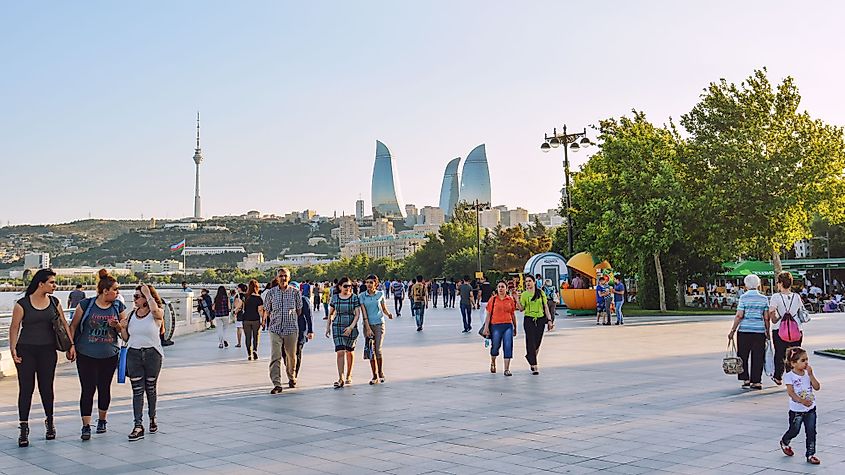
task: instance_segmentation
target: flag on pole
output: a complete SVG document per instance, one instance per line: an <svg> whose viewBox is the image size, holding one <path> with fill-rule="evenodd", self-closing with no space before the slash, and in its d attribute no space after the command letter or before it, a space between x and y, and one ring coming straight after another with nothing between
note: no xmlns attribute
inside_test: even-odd
<svg viewBox="0 0 845 475"><path fill-rule="evenodd" d="M183 240L177 243L170 246L170 250L173 251L177 251L186 247L186 239L183 239Z"/></svg>

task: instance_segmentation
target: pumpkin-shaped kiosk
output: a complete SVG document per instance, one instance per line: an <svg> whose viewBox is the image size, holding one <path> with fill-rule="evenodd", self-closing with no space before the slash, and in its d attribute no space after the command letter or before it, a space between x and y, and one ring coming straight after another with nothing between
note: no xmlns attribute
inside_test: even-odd
<svg viewBox="0 0 845 475"><path fill-rule="evenodd" d="M596 281L596 275L612 268L608 261L596 262L591 254L587 252L582 252L572 256L567 263L571 276L579 275L582 279L586 279L589 288L585 289L561 288L561 296L568 310L568 314L579 315L595 314L596 310L596 293L595 289Z"/></svg>

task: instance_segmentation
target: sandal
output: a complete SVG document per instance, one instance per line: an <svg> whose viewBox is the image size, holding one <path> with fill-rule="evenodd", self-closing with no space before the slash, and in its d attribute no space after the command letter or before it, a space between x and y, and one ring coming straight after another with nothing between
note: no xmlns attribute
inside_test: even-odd
<svg viewBox="0 0 845 475"><path fill-rule="evenodd" d="M492 373L496 373L496 367L495 363L491 363L490 368L490 372Z"/></svg>
<svg viewBox="0 0 845 475"><path fill-rule="evenodd" d="M785 455L790 456L790 457L794 455L794 453L793 449L789 446L784 444L783 441L779 441L781 450Z"/></svg>
<svg viewBox="0 0 845 475"><path fill-rule="evenodd" d="M503 374L505 375L503 376L512 376L512 374L510 370L505 370Z"/></svg>
<svg viewBox="0 0 845 475"><path fill-rule="evenodd" d="M379 379L377 378L372 378L369 383L370 385L374 385L379 384Z"/></svg>
<svg viewBox="0 0 845 475"><path fill-rule="evenodd" d="M336 389L343 388L344 386L344 382L342 379L335 382L334 383L334 388Z"/></svg>
<svg viewBox="0 0 845 475"><path fill-rule="evenodd" d="M744 381L741 387L743 389L750 389L751 384L750 381Z"/></svg>
<svg viewBox="0 0 845 475"><path fill-rule="evenodd" d="M772 378L773 382L777 385L779 386L783 384L781 379L778 379Z"/></svg>
<svg viewBox="0 0 845 475"><path fill-rule="evenodd" d="M820 464L820 460L814 455L807 457L807 462L814 465L818 465Z"/></svg>
<svg viewBox="0 0 845 475"><path fill-rule="evenodd" d="M750 388L754 390L762 390L763 388L763 387L761 383L755 383L750 385Z"/></svg>
<svg viewBox="0 0 845 475"><path fill-rule="evenodd" d="M352 378L350 377L348 377L345 382L346 385L351 385L352 383Z"/></svg>

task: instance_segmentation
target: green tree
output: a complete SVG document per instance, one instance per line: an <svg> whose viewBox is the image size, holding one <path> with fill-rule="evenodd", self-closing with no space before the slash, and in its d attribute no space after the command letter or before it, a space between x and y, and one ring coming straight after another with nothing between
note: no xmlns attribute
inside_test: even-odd
<svg viewBox="0 0 845 475"><path fill-rule="evenodd" d="M757 70L738 86L723 79L706 87L698 104L688 113L682 116L682 124L691 135L688 163L699 184L700 194L708 204L700 209L700 217L716 229L723 244L731 247L736 255L771 256L777 272L781 270L780 253L802 238L810 236L810 225L815 214L833 222L842 222L845 211L845 145L842 128L827 124L799 110L801 97L793 79L789 76L778 85L772 85L763 69Z"/></svg>
<svg viewBox="0 0 845 475"><path fill-rule="evenodd" d="M574 177L572 194L574 221L579 224L579 247L589 249L593 255L609 258L615 267L629 273L638 268L642 258L646 257L653 263L657 279L660 311L667 311L663 259L674 244L682 240L682 223L686 215L688 203L679 174L679 152L682 148L681 139L673 129L656 127L647 120L643 112L634 111L632 118L624 117L600 121L599 127L601 148Z"/></svg>

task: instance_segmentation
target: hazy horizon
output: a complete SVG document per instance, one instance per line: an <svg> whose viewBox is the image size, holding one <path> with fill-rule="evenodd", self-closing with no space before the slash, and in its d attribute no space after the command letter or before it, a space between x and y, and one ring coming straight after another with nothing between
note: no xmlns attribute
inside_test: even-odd
<svg viewBox="0 0 845 475"><path fill-rule="evenodd" d="M834 2L800 6L783 1L717 2L517 2L469 0L460 2L323 1L310 3L257 1L244 4L193 1L132 4L105 2L5 3L0 21L5 74L0 77L0 161L3 167L0 224L59 223L91 218L118 219L176 219L193 215L195 114L202 112L202 200L204 216L241 214L254 208L267 215L312 209L324 216L354 214L355 200L362 197L370 211L370 186L376 139L385 143L394 155L405 203L437 206L443 172L448 161L486 143L494 203L541 212L557 206L563 181L562 151L543 154L539 149L543 134L566 123L574 131L638 109L659 125L690 110L707 84L722 78L739 83L757 68L767 67L773 84L793 75L803 97L801 108L830 124L845 125L841 56L845 42L839 31L845 5ZM569 155L577 168L590 154Z"/></svg>

